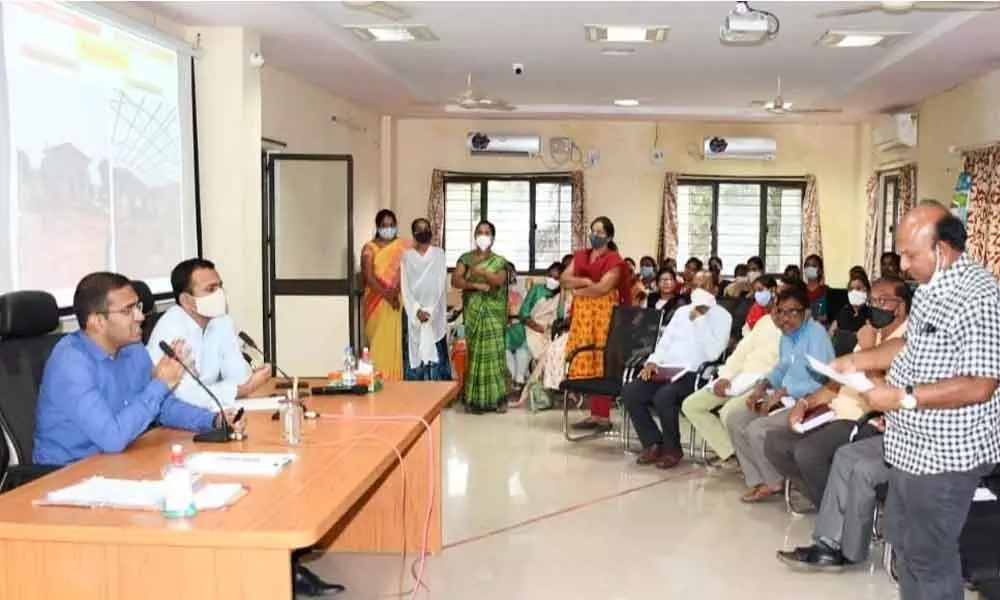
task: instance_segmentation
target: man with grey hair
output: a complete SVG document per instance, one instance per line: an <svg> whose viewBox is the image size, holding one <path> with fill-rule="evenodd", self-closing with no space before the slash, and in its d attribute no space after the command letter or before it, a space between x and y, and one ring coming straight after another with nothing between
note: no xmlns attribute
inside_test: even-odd
<svg viewBox="0 0 1000 600"><path fill-rule="evenodd" d="M887 536L897 553L897 567L903 600L961 600L964 596L958 541L979 481L1000 459L1000 286L992 274L965 254L966 232L963 223L940 204L924 201L901 218L897 233L903 268L921 285L915 295L905 340L891 340L873 349L836 359L832 367L842 372L888 369L887 382L865 394L872 408L886 413L885 458L891 467L886 508Z"/></svg>

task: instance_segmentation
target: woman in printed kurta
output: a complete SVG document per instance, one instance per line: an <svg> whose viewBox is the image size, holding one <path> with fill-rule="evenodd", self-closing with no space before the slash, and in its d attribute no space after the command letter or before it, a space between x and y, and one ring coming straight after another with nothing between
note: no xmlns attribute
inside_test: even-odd
<svg viewBox="0 0 1000 600"><path fill-rule="evenodd" d="M506 392L505 334L508 303L508 285L507 260L491 251L496 234L494 224L483 220L475 227L475 249L460 256L452 275L452 285L463 292L463 319L468 350L468 364L464 384L466 408L469 412L478 413L493 411L504 412Z"/></svg>
<svg viewBox="0 0 1000 600"><path fill-rule="evenodd" d="M570 266L563 274L561 279L564 287L574 291L573 314L566 349L567 357L577 348L592 345L603 348L606 343L614 307L620 304L631 304L632 275L613 242L614 224L604 216L596 218L591 225L590 248L577 251ZM567 374L567 379L582 379L599 378L604 375L603 354L599 352L582 352L572 361ZM594 395L590 397L591 416L583 421L572 426L577 429L611 429L610 415L613 399L607 396Z"/></svg>

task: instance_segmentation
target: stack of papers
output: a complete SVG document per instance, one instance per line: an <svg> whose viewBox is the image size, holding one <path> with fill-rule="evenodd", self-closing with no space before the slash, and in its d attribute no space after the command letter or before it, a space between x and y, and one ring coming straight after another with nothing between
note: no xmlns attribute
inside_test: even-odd
<svg viewBox="0 0 1000 600"><path fill-rule="evenodd" d="M164 489L162 480L135 480L106 478L99 476L94 476L73 485L51 492L41 499L37 500L35 504L48 505L113 508L137 510L161 510L164 499ZM208 510L222 508L232 504L246 493L246 488L239 483L206 484L196 488L194 499L197 510Z"/></svg>
<svg viewBox="0 0 1000 600"><path fill-rule="evenodd" d="M186 465L193 473L208 475L226 475L275 476L286 466L294 460L295 455L290 453L253 453L231 452L197 452L190 455L187 460Z"/></svg>
<svg viewBox="0 0 1000 600"><path fill-rule="evenodd" d="M824 364L812 357L807 357L810 369L860 393L864 393L874 389L874 384L861 372L843 373L835 371L828 366Z"/></svg>
<svg viewBox="0 0 1000 600"><path fill-rule="evenodd" d="M819 427L836 419L836 413L827 405L823 405L807 412L801 422L794 424L793 429L798 433L803 434Z"/></svg>
<svg viewBox="0 0 1000 600"><path fill-rule="evenodd" d="M262 398L238 399L233 403L233 408L237 410L242 408L247 412L263 411L272 412L279 409L281 405L285 400L285 396L271 396Z"/></svg>

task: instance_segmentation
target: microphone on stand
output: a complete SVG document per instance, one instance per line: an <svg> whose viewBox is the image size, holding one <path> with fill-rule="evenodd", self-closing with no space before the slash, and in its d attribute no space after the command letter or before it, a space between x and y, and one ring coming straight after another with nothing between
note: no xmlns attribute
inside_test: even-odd
<svg viewBox="0 0 1000 600"><path fill-rule="evenodd" d="M248 347L254 350L262 357L265 356L263 352L253 339L244 331L240 331L238 334L239 339ZM293 379L279 367L275 364L273 364L274 369L284 378L291 382ZM308 387L307 382L302 382L299 387Z"/></svg>
<svg viewBox="0 0 1000 600"><path fill-rule="evenodd" d="M181 364L184 370L213 400L219 409L221 427L209 431L196 434L192 440L197 443L223 443L242 440L246 437L244 434L234 431L227 418L222 404L212 391L208 388L195 372L183 361L179 358L170 345L165 341L161 340L158 346L165 355Z"/></svg>

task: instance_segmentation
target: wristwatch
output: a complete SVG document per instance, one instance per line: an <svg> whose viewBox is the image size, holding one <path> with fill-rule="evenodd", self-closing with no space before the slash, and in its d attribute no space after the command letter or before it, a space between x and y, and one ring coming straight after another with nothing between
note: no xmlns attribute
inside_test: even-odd
<svg viewBox="0 0 1000 600"><path fill-rule="evenodd" d="M914 389L912 385L908 385L904 387L904 395L900 402L901 409L912 410L917 407L917 400L914 394Z"/></svg>

